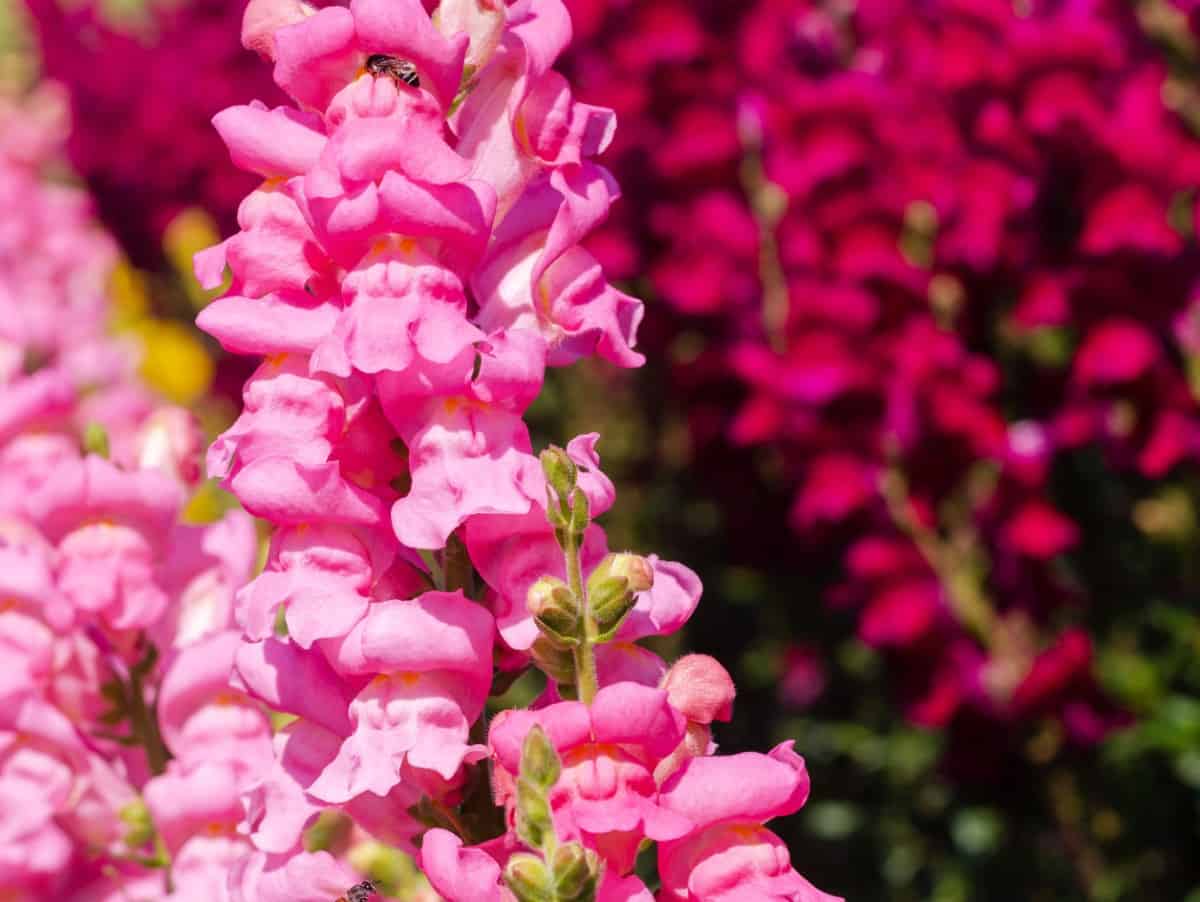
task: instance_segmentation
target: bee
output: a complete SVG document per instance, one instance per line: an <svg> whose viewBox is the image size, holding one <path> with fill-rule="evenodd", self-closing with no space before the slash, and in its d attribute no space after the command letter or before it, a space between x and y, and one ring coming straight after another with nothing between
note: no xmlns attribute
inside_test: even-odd
<svg viewBox="0 0 1200 902"><path fill-rule="evenodd" d="M372 880L365 880L349 888L344 896L340 897L334 902L367 902L371 895L378 891Z"/></svg>
<svg viewBox="0 0 1200 902"><path fill-rule="evenodd" d="M420 88L420 80L415 65L411 61L384 54L371 54L365 62L365 68L367 72L374 76L388 75L398 82L414 88Z"/></svg>

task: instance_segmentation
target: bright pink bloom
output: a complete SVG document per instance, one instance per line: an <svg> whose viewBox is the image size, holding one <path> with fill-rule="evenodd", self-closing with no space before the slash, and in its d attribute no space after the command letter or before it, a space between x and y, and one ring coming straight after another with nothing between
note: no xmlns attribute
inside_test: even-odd
<svg viewBox="0 0 1200 902"><path fill-rule="evenodd" d="M677 838L687 832L687 822L664 812L658 804L653 768L683 740L686 721L669 703L665 692L631 683L618 683L601 689L590 707L578 702L562 702L534 711L505 711L496 717L489 732L489 743L500 771L497 777L497 800L512 810L515 800L511 787L519 766L521 744L534 723L543 728L563 760L563 774L550 796L556 827L563 838L580 838L601 853L620 874L631 870L641 836L659 840Z"/></svg>
<svg viewBox="0 0 1200 902"><path fill-rule="evenodd" d="M468 743L470 724L481 714L491 681L491 639L494 628L490 614L460 594L431 592L409 601L378 602L345 641L359 653L358 671L376 674L348 706L354 731L311 790L312 794L331 802L344 802L366 791L385 796L399 781L402 765L433 771L449 781L465 762L479 757L483 750Z"/></svg>
<svg viewBox="0 0 1200 902"><path fill-rule="evenodd" d="M750 752L722 758L694 758L663 786L661 796L663 807L687 817L694 827L685 838L659 846L659 871L663 881L664 900L732 900L748 897L806 902L820 902L836 899L814 888L791 868L787 849L779 839L761 825L769 819L794 812L808 799L809 781L802 757L796 756L788 742L776 747L768 756Z"/></svg>

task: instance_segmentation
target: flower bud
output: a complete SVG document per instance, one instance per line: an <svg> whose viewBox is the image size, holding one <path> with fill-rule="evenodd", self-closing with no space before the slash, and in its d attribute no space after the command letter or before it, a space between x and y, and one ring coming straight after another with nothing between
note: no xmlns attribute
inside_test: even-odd
<svg viewBox="0 0 1200 902"><path fill-rule="evenodd" d="M636 593L650 588L653 583L653 571L649 561L637 555L623 553L608 555L592 573L588 581L590 610L597 628L598 638L604 640L611 638L625 617L636 605Z"/></svg>
<svg viewBox="0 0 1200 902"><path fill-rule="evenodd" d="M547 487L546 492L546 515L549 523L555 532L556 540L561 547L564 543L565 531L569 525L569 512L564 512L558 497L551 488Z"/></svg>
<svg viewBox="0 0 1200 902"><path fill-rule="evenodd" d="M663 680L662 688L667 691L670 704L692 722L710 725L714 720L729 721L732 715L732 706L736 691L731 675L718 661L708 655L692 654L683 657L676 661Z"/></svg>
<svg viewBox="0 0 1200 902"><path fill-rule="evenodd" d="M560 684L573 684L575 680L574 658L571 650L558 645L545 634L538 636L531 648L531 655L536 666L541 670L551 679Z"/></svg>
<svg viewBox="0 0 1200 902"><path fill-rule="evenodd" d="M599 862L596 854L585 849L578 842L572 842L558 848L553 855L551 866L557 900L564 902L573 902L577 900L593 899L599 875Z"/></svg>
<svg viewBox="0 0 1200 902"><path fill-rule="evenodd" d="M530 730L523 743L520 770L521 777L544 789L549 789L555 784L561 771L561 765L557 752L542 728L535 724Z"/></svg>
<svg viewBox="0 0 1200 902"><path fill-rule="evenodd" d="M611 579L623 579L628 590L636 593L648 590L653 586L654 572L649 560L639 555L623 552L606 556L593 571L589 578L589 592L595 592L594 584Z"/></svg>
<svg viewBox="0 0 1200 902"><path fill-rule="evenodd" d="M538 857L525 853L511 855L504 870L504 880L519 902L554 902L554 893L551 877L543 861Z"/></svg>
<svg viewBox="0 0 1200 902"><path fill-rule="evenodd" d="M147 844L154 838L155 830L150 812L144 801L139 798L124 805L118 812L118 817L127 829L124 838L125 845L131 849L137 849Z"/></svg>
<svg viewBox="0 0 1200 902"><path fill-rule="evenodd" d="M110 445L108 433L104 426L95 421L87 423L83 438L83 448L86 453L94 454L107 459L110 455Z"/></svg>
<svg viewBox="0 0 1200 902"><path fill-rule="evenodd" d="M625 552L614 555L611 567L612 574L616 576L622 576L628 580L631 591L638 593L649 590L654 585L654 570L649 560L642 556Z"/></svg>
<svg viewBox="0 0 1200 902"><path fill-rule="evenodd" d="M545 576L538 580L531 586L527 596L527 608L534 617L543 633L549 636L556 644L567 645L576 644L579 633L579 620L578 603L568 587L563 581L553 577Z"/></svg>
<svg viewBox="0 0 1200 902"><path fill-rule="evenodd" d="M557 446L552 445L538 455L548 484L560 500L565 501L570 498L576 487L578 475L577 467L565 450Z"/></svg>
<svg viewBox="0 0 1200 902"><path fill-rule="evenodd" d="M601 641L606 641L612 638L629 612L636 606L637 596L628 590L624 580L609 580L601 584L600 589L592 600L591 615L596 626L596 638Z"/></svg>
<svg viewBox="0 0 1200 902"><path fill-rule="evenodd" d="M590 501L582 489L575 489L571 499L570 529L577 535L582 535L586 530L590 522Z"/></svg>
<svg viewBox="0 0 1200 902"><path fill-rule="evenodd" d="M546 839L554 837L554 830L550 807L544 789L530 780L522 778L517 783L517 833L526 844L533 848L542 848L546 843Z"/></svg>

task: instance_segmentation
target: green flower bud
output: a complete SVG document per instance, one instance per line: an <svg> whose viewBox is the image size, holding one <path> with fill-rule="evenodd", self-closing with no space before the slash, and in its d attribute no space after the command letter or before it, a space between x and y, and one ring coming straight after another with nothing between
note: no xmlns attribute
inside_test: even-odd
<svg viewBox="0 0 1200 902"><path fill-rule="evenodd" d="M586 530L590 522L590 504L587 496L582 489L576 489L571 497L571 515L569 528L578 535L582 535Z"/></svg>
<svg viewBox="0 0 1200 902"><path fill-rule="evenodd" d="M546 510L547 520L554 530L559 545L563 545L564 539L563 534L569 524L568 513L563 508L558 497L551 488L547 486L546 493Z"/></svg>
<svg viewBox="0 0 1200 902"><path fill-rule="evenodd" d="M579 633L578 603L568 587L562 580L547 576L541 578L531 586L527 596L527 608L534 617L542 631L558 644L570 645L576 644Z"/></svg>
<svg viewBox="0 0 1200 902"><path fill-rule="evenodd" d="M532 658L536 666L557 683L566 683L573 684L575 680L575 671L574 658L569 648L564 648L544 633L537 637L531 649Z"/></svg>
<svg viewBox="0 0 1200 902"><path fill-rule="evenodd" d="M555 836L549 803L543 788L529 779L520 778L517 787L517 833L524 842L532 848L542 848Z"/></svg>
<svg viewBox="0 0 1200 902"><path fill-rule="evenodd" d="M588 581L589 607L596 626L597 638L603 641L611 638L625 617L636 605L636 593L650 588L653 584L653 570L648 560L640 556L626 553L608 555L592 573Z"/></svg>
<svg viewBox="0 0 1200 902"><path fill-rule="evenodd" d="M102 424L93 421L87 424L83 438L83 448L86 453L91 453L107 459L110 455L110 445L108 433Z"/></svg>
<svg viewBox="0 0 1200 902"><path fill-rule="evenodd" d="M118 818L127 828L124 838L125 845L132 849L137 849L152 841L155 835L155 829L151 815L147 806L142 799L137 798L123 806L118 812Z"/></svg>
<svg viewBox="0 0 1200 902"><path fill-rule="evenodd" d="M649 590L654 584L654 573L652 565L646 557L626 552L611 555L610 569L611 575L624 577L628 582L630 590L637 593Z"/></svg>
<svg viewBox="0 0 1200 902"><path fill-rule="evenodd" d="M551 867L557 899L561 902L580 902L594 899L600 872L600 863L596 854L583 848L578 842L572 842L559 847L552 857Z"/></svg>
<svg viewBox="0 0 1200 902"><path fill-rule="evenodd" d="M523 743L519 775L537 786L547 790L555 784L561 771L561 763L557 752L541 727L535 724L530 730Z"/></svg>
<svg viewBox="0 0 1200 902"><path fill-rule="evenodd" d="M557 446L552 445L538 455L548 484L562 501L569 499L576 488L578 473L576 466L564 449Z"/></svg>
<svg viewBox="0 0 1200 902"><path fill-rule="evenodd" d="M626 591L619 593L613 593L592 605L592 617L596 627L596 639L602 642L610 640L630 612L636 605L637 597L633 592Z"/></svg>
<svg viewBox="0 0 1200 902"><path fill-rule="evenodd" d="M552 880L549 872L541 858L525 853L511 855L504 869L504 879L509 888L520 902L555 902L555 897Z"/></svg>

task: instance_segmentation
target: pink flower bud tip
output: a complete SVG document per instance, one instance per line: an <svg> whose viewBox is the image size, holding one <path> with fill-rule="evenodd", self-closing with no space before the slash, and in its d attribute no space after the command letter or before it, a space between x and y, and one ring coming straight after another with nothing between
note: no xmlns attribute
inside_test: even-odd
<svg viewBox="0 0 1200 902"><path fill-rule="evenodd" d="M728 672L718 661L708 655L695 654L682 657L671 668L664 679L663 687L667 692L671 706L686 716L689 721L706 724L714 720L729 721L732 715L732 707L736 692L732 678Z"/></svg>

